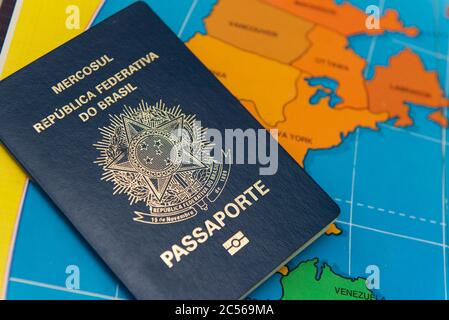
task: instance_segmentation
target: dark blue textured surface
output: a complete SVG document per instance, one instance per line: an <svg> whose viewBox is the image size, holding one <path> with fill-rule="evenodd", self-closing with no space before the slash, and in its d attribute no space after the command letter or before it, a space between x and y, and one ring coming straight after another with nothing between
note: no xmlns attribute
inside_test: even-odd
<svg viewBox="0 0 449 320"><path fill-rule="evenodd" d="M17 159L137 298L176 299L212 299L239 298L317 233L337 217L338 208L326 194L313 182L284 150L280 149L278 174L260 177L258 165L233 165L224 193L204 212L185 222L167 225L152 225L136 223L132 219L133 210L145 210L143 205L130 206L125 195L113 196L111 183L100 181L102 169L93 162L99 153L92 145L100 139L98 128L108 125L108 113L121 113L124 104L135 107L143 99L151 104L161 99L169 105L181 105L184 113L195 114L205 127L213 127L222 131L226 128L260 128L259 124L192 54L145 4L137 3L95 27L0 83L0 139ZM150 51L156 52L160 57L155 63L133 75L129 81L138 86L139 90L84 124L73 113L39 135L34 131L33 125L52 112L130 64ZM226 226L172 269L168 269L158 256L216 212L259 179L263 180L271 191L236 219L228 220ZM55 96L50 87L104 54L114 57L114 62L60 94ZM242 230L251 242L238 254L230 257L221 244L238 230Z"/></svg>

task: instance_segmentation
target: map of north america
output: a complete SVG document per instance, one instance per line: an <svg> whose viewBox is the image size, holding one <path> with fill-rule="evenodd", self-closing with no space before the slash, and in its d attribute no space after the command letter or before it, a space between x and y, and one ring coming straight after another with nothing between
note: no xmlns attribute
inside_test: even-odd
<svg viewBox="0 0 449 320"><path fill-rule="evenodd" d="M393 119L395 127L406 127L413 124L409 104L421 105L435 110L427 119L447 128L447 120L443 111L449 104L435 71L427 70L419 55L409 48L402 50L390 58L387 66L374 66L374 77L367 79L365 71L369 63L349 46L348 37L360 34L379 35L389 32L401 34L410 37L417 37L420 31L417 27L403 25L398 12L394 10L386 10L379 22L380 29L370 29L366 28L367 14L349 3L336 4L333 0L314 1L278 0L248 0L244 2L233 0L219 0L204 19L205 33L196 33L186 44L215 75L267 129L279 129L279 142L302 167L309 151L329 149L340 145L347 136L358 128L377 130L379 125ZM321 272L323 276L317 277L310 270L316 268L318 257L316 261L303 262L292 271L285 267L280 270L284 299L313 298L328 297L342 298L356 286L362 294L346 295L346 298L374 299L376 295L365 287L365 279L352 279L339 276L328 266L324 266ZM335 223L326 233L337 237L342 232ZM317 296L306 295L305 292L318 292Z"/></svg>

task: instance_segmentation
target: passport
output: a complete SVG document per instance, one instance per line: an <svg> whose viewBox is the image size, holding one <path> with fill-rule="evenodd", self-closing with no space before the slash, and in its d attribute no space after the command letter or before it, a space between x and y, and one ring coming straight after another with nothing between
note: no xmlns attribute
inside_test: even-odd
<svg viewBox="0 0 449 320"><path fill-rule="evenodd" d="M30 176L44 191L136 298L141 299L241 299L325 231L338 215L340 209L332 200L277 143L274 136L269 134L143 2L137 2L0 82L0 140ZM273 156L267 162L267 151Z"/></svg>

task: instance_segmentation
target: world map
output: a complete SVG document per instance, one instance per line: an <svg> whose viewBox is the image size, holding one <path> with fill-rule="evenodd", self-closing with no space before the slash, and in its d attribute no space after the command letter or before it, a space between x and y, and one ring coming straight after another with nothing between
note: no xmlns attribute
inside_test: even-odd
<svg viewBox="0 0 449 320"><path fill-rule="evenodd" d="M250 295L247 299L447 299L447 180L445 159L449 84L448 76L448 28L447 7L444 1L423 0L412 5L406 0L389 1L279 0L200 0L178 1L146 1L192 51L265 127L279 129L279 142L332 197L340 206L341 214L336 223L317 241L283 267ZM31 183L24 205L11 268L8 298L81 298L126 299L131 297L37 187ZM82 276L80 291L65 290L66 268L69 264L79 266ZM133 1L106 2L96 19L95 24ZM382 12L375 28L370 27L371 16L364 11L373 4Z"/></svg>

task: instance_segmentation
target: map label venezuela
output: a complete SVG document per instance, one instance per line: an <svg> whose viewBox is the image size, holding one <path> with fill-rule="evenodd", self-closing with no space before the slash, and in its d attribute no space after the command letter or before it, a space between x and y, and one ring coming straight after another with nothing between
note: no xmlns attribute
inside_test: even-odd
<svg viewBox="0 0 449 320"><path fill-rule="evenodd" d="M320 266L318 258L302 262L290 272L286 267L282 269L283 276L281 280L283 291L282 300L312 300L325 298L331 300L377 300L378 298L374 292L367 288L366 283L366 279L360 278L347 278L336 274L328 264L324 263Z"/></svg>

